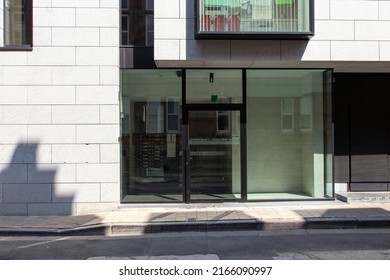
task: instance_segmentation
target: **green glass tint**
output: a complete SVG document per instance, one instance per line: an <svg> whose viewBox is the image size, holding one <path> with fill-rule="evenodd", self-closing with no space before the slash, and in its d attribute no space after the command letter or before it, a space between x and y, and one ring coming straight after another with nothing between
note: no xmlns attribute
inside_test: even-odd
<svg viewBox="0 0 390 280"><path fill-rule="evenodd" d="M122 70L122 106L121 110L122 134L122 202L174 202L182 201L182 185L181 181L182 175L181 160L182 154L181 149L182 145L181 120L181 77L178 77L176 70Z"/></svg>
<svg viewBox="0 0 390 280"><path fill-rule="evenodd" d="M324 79L324 70L247 70L247 179L248 199L306 199L332 197L332 156L331 141L332 137L331 120L330 78Z"/></svg>
<svg viewBox="0 0 390 280"><path fill-rule="evenodd" d="M205 70L186 70L186 103L216 103L233 104L242 103L242 70L222 70L209 69Z"/></svg>

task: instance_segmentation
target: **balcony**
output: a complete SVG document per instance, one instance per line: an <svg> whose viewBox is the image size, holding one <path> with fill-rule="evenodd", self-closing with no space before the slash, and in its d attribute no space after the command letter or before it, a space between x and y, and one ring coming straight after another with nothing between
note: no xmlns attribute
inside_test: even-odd
<svg viewBox="0 0 390 280"><path fill-rule="evenodd" d="M314 0L197 0L196 27L196 38L199 39L310 39L314 34Z"/></svg>

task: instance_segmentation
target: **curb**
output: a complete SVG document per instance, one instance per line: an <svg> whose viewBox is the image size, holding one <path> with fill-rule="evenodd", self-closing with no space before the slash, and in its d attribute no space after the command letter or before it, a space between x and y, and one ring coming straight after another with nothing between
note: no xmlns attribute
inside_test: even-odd
<svg viewBox="0 0 390 280"><path fill-rule="evenodd" d="M146 223L124 223L102 224L83 226L71 228L0 228L0 236L72 236L95 235L106 235L104 236L115 235L137 234L180 232L189 232L193 231L200 232L225 231L258 230L256 231L271 230L313 229L356 229L379 228L390 228L390 218L382 218L374 217L372 218L308 218L300 220L287 219L253 220L237 220L215 221L176 222Z"/></svg>

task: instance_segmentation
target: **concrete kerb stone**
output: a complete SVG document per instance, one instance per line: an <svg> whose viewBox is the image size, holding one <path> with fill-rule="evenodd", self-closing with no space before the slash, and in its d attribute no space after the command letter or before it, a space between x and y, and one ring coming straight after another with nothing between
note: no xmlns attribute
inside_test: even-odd
<svg viewBox="0 0 390 280"><path fill-rule="evenodd" d="M372 217L369 217L365 218L357 218L358 228L390 228L390 217L388 218L380 218Z"/></svg>
<svg viewBox="0 0 390 280"><path fill-rule="evenodd" d="M306 219L268 219L264 220L258 221L258 225L257 230L272 230L285 229L283 230L290 229L307 229L308 225L308 223Z"/></svg>
<svg viewBox="0 0 390 280"><path fill-rule="evenodd" d="M256 231L275 230L308 229L346 229L369 228L390 228L390 218L306 218L304 219L280 219L252 220L236 220L214 221L175 222L136 223L107 223L69 228L29 228L25 227L13 228L0 228L0 236L59 236L104 235L108 236L113 235L141 234L171 232L188 232L192 231L201 232L224 231L229 231L252 230Z"/></svg>
<svg viewBox="0 0 390 280"><path fill-rule="evenodd" d="M307 228L310 229L357 229L358 227L358 222L357 218L307 218Z"/></svg>

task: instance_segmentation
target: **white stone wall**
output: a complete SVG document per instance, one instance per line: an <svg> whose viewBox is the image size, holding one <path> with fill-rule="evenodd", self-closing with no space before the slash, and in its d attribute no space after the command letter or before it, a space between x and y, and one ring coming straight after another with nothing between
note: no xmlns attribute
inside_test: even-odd
<svg viewBox="0 0 390 280"><path fill-rule="evenodd" d="M194 6L194 0L155 0L155 58L160 67L170 66L211 67L334 67L336 71L390 71L390 0L315 0L315 35L310 41L278 40L194 40L194 25L195 21Z"/></svg>
<svg viewBox="0 0 390 280"><path fill-rule="evenodd" d="M117 209L120 199L120 149L118 141L120 131L119 120L119 1L107 0L34 0L33 52L0 52L0 215L59 215L76 214Z"/></svg>

